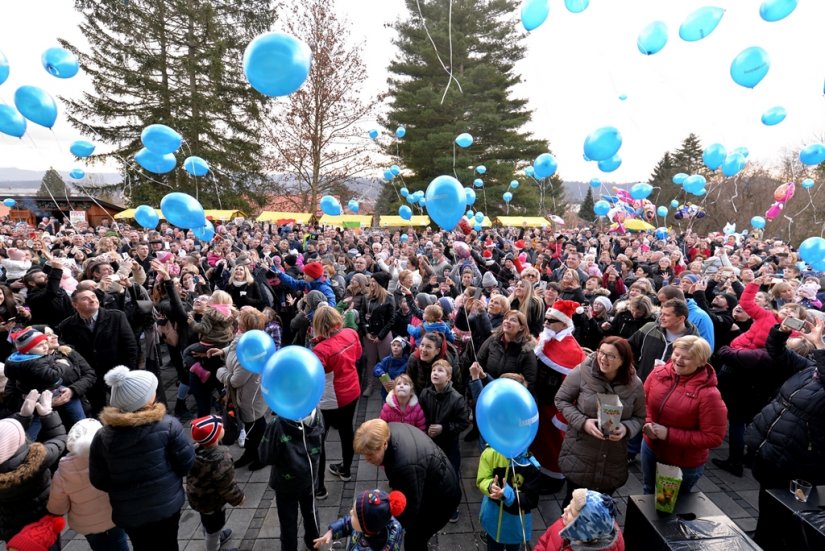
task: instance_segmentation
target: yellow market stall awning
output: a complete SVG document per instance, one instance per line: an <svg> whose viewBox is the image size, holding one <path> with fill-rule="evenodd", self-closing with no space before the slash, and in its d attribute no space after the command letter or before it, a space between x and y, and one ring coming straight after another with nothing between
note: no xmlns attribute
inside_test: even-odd
<svg viewBox="0 0 825 551"><path fill-rule="evenodd" d="M222 221L227 221L232 220L239 217L245 217L246 215L242 211L236 210L205 210L205 214L208 219Z"/></svg>
<svg viewBox="0 0 825 551"><path fill-rule="evenodd" d="M120 212L120 213L115 214L113 218L117 220L129 220L134 219L134 215L136 210L137 209L131 208ZM160 209L155 209L156 212L160 219L165 219Z"/></svg>
<svg viewBox="0 0 825 551"><path fill-rule="evenodd" d="M293 220L297 223L304 224L308 223L312 217L311 213L278 212L276 211L264 211L258 216L257 221L260 222L275 222L279 220Z"/></svg>
<svg viewBox="0 0 825 551"><path fill-rule="evenodd" d="M346 228L357 227L365 228L371 226L373 217L370 215L345 215L333 216L325 214L319 219L318 223L325 226L327 225L341 228L348 227Z"/></svg>
<svg viewBox="0 0 825 551"><path fill-rule="evenodd" d="M401 217L396 215L386 215L380 217L380 221L379 223L381 227L420 227L427 226L431 223L429 217L425 215L413 215L410 220L405 220Z"/></svg>
<svg viewBox="0 0 825 551"><path fill-rule="evenodd" d="M507 216L500 216L495 220L503 226L518 227L534 227L551 226L552 224L546 219L542 217Z"/></svg>

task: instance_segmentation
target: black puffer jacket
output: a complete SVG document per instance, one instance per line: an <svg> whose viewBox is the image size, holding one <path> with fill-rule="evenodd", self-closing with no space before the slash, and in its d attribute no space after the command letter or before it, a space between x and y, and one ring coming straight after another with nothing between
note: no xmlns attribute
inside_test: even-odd
<svg viewBox="0 0 825 551"><path fill-rule="evenodd" d="M453 388L450 382L446 387L439 392L432 386L424 389L419 396L419 402L424 413L428 426L435 424L442 426L442 433L432 438L436 444L443 448L457 441L460 435L470 425L464 397Z"/></svg>
<svg viewBox="0 0 825 551"><path fill-rule="evenodd" d="M29 288L26 297L26 305L30 308L31 316L30 324L43 324L54 327L74 313L70 297L60 286L63 270L47 267L43 269L48 272L48 278L46 286L42 288Z"/></svg>
<svg viewBox="0 0 825 551"><path fill-rule="evenodd" d="M186 501L181 479L191 470L195 458L194 449L178 420L166 414L166 408L160 404L156 404L131 413L111 407L105 408L99 418L104 426L95 436L91 446L89 469L90 480L93 486L108 494L112 508L112 518L117 526L131 528L168 518L180 510Z"/></svg>
<svg viewBox="0 0 825 551"><path fill-rule="evenodd" d="M389 423L391 434L384 455L383 464L391 489L400 491L405 495L407 502L403 513L397 517L407 531L414 531L419 523L423 525L431 524L427 516L432 504L443 504L454 503L456 508L461 498L461 489L458 477L444 452L423 432L416 427L402 423Z"/></svg>
<svg viewBox="0 0 825 551"><path fill-rule="evenodd" d="M13 456L0 465L0 540L7 541L25 526L38 520L48 513L46 508L50 491L51 477L50 468L55 465L65 449L66 433L59 416L55 411L41 418L41 430L38 437L40 442L27 443L20 447ZM28 427L32 417L13 416L22 424L24 429Z"/></svg>
<svg viewBox="0 0 825 551"><path fill-rule="evenodd" d="M383 340L391 330L393 322L395 307L392 295L388 295L384 301L379 303L376 299L368 299L365 304L365 318L367 329L367 334L374 335L380 340Z"/></svg>
<svg viewBox="0 0 825 551"><path fill-rule="evenodd" d="M527 343L511 342L505 346L502 336L493 334L489 337L477 352L477 360L485 372L495 379L506 373L517 373L523 375L531 390L536 382L537 368L537 360L534 352L535 342L532 338Z"/></svg>
<svg viewBox="0 0 825 551"><path fill-rule="evenodd" d="M617 336L628 339L645 325L656 320L656 318L651 316L640 318L634 318L632 314L629 310L622 310L610 321L611 327L604 332L604 335Z"/></svg>
<svg viewBox="0 0 825 551"><path fill-rule="evenodd" d="M323 421L320 411L316 409L309 421L302 423L307 429L305 435L299 423L275 416L268 423L258 449L258 453L262 463L272 466L269 481L270 487L289 496L295 496L312 489L312 474L324 467L319 465L324 429ZM304 438L306 438L306 449L304 445ZM307 460L308 454L311 462Z"/></svg>
<svg viewBox="0 0 825 551"><path fill-rule="evenodd" d="M782 472L787 479L802 478L816 485L825 484L825 472L822 467L825 463L825 427L822 422L825 417L825 350L814 351L814 363L785 348L772 346L769 350L775 363L784 363L800 370L789 378L781 387L779 393L773 401L763 408L746 430L746 443L750 449L755 450L757 459L754 463L754 475L758 480L775 478L775 472ZM774 328L767 342L777 344L787 340L788 335Z"/></svg>

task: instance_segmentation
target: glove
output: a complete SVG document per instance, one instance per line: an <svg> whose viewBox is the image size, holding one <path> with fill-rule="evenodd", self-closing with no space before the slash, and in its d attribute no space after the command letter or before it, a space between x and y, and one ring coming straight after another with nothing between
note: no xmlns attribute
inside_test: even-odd
<svg viewBox="0 0 825 551"><path fill-rule="evenodd" d="M36 390L31 390L25 398L22 406L20 411L20 415L26 417L31 417L34 412L36 404L41 394Z"/></svg>
<svg viewBox="0 0 825 551"><path fill-rule="evenodd" d="M515 499L515 493L512 487L506 484L503 489L503 495L505 503L508 506L512 505L512 504Z"/></svg>
<svg viewBox="0 0 825 551"><path fill-rule="evenodd" d="M41 394L39 399L35 407L38 414L42 417L49 416L52 412L52 391L46 390Z"/></svg>

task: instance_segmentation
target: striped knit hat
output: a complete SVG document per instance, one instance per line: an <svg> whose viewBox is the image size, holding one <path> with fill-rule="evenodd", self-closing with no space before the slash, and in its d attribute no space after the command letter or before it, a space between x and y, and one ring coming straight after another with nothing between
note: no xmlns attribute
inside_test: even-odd
<svg viewBox="0 0 825 551"><path fill-rule="evenodd" d="M47 340L46 335L30 327L27 327L11 335L18 352L22 354L28 353L33 348L39 344Z"/></svg>
<svg viewBox="0 0 825 551"><path fill-rule="evenodd" d="M193 420L191 426L191 432L193 441L201 447L208 447L218 442L223 433L222 419L215 415L209 415Z"/></svg>

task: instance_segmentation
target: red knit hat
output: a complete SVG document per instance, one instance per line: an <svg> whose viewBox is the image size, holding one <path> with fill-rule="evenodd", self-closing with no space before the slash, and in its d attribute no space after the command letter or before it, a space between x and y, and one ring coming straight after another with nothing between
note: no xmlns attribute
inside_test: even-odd
<svg viewBox="0 0 825 551"><path fill-rule="evenodd" d="M191 432L193 440L201 447L206 447L218 442L223 433L222 428L223 428L221 418L215 415L209 415L193 420L191 426Z"/></svg>
<svg viewBox="0 0 825 551"><path fill-rule="evenodd" d="M27 327L11 335L17 350L22 354L28 353L30 350L49 338L41 332L37 331L31 327Z"/></svg>
<svg viewBox="0 0 825 551"><path fill-rule="evenodd" d="M374 536L382 532L390 521L392 517L400 515L406 507L406 497L399 491L393 491L388 494L378 489L361 492L356 499L355 507L356 515L362 531L366 536Z"/></svg>
<svg viewBox="0 0 825 551"><path fill-rule="evenodd" d="M324 270L323 265L318 262L313 262L306 264L303 268L303 273L308 276L314 280L318 280L322 277Z"/></svg>
<svg viewBox="0 0 825 551"><path fill-rule="evenodd" d="M26 526L16 535L8 541L7 545L8 551L48 551L56 542L65 525L64 517L46 516L40 520Z"/></svg>

